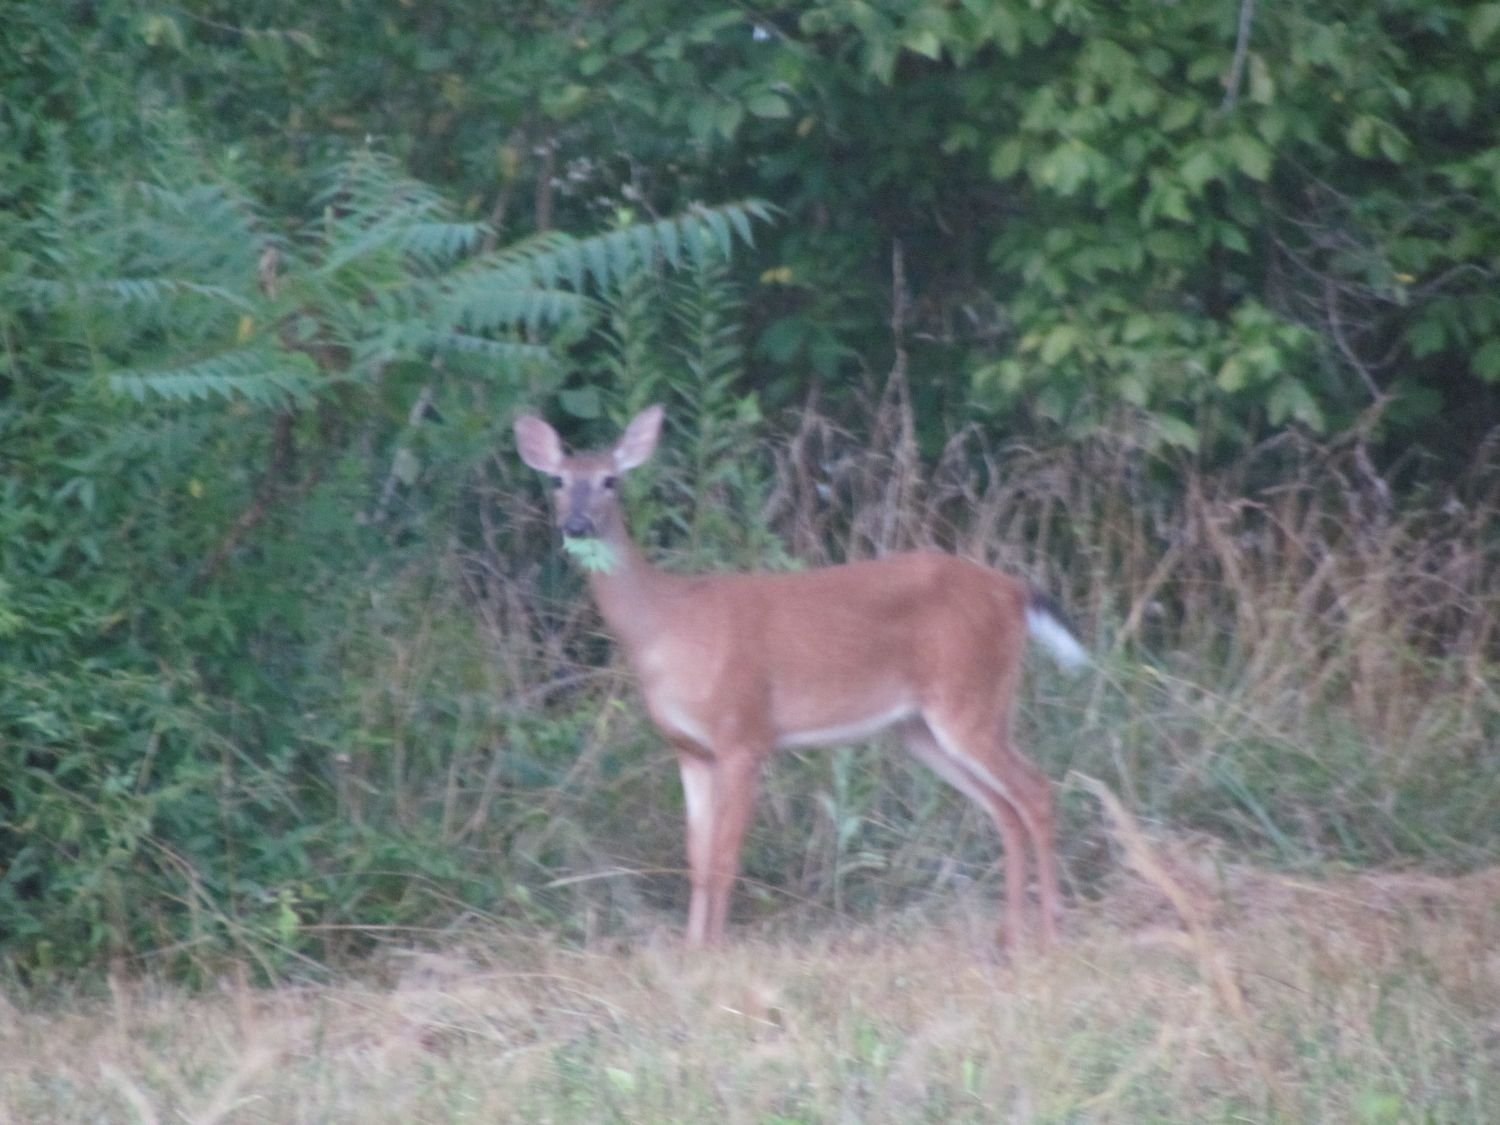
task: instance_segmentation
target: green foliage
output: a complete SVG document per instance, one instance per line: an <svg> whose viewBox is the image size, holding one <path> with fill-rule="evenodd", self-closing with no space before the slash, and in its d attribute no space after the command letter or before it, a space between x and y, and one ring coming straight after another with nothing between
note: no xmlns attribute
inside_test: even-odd
<svg viewBox="0 0 1500 1125"><path fill-rule="evenodd" d="M1472 448L1494 422L1500 316L1492 293L1497 230L1493 5L1417 0L1381 5L1175 3L809 4L748 9L676 0L627 0L579 19L572 3L539 4L503 22L474 0L370 12L365 6L211 1L187 16L112 1L67 12L33 1L17 6L7 108L28 164L15 190L27 199L43 154L102 144L121 157L168 118L186 122L261 199L294 202L329 156L372 138L463 205L424 229L420 199L403 218L414 251L451 256L472 248L486 225L512 231L600 228L621 209L680 214L697 198L772 197L788 213L756 258L746 380L772 406L798 400L808 371L839 397L852 376L887 367L891 243L903 245L914 318L905 327L925 409L954 418L974 409L1022 423L1039 415L1085 434L1127 406L1149 420L1160 441L1228 457L1238 443L1289 424L1336 433L1357 420L1397 448L1424 437ZM457 300L476 325L569 315L499 280ZM607 242L596 242L586 268L600 281L615 271ZM492 351L480 328L444 346ZM188 371L184 387L203 388L210 372ZM78 74L103 75L96 94Z"/></svg>
<svg viewBox="0 0 1500 1125"><path fill-rule="evenodd" d="M150 180L54 188L18 221L0 290L6 364L0 372L0 574L0 765L0 925L11 962L33 974L158 949L177 965L204 968L231 952L272 973L317 944L326 953L341 944L311 935L356 918L408 924L433 912L433 895L473 894L478 902L514 903L506 880L451 862L455 811L372 808L354 793L368 769L385 769L403 794L446 776L446 758L413 764L350 705L379 698L357 673L378 677L386 623L368 633L368 585L399 581L404 567L438 565L455 539L466 492L520 401L561 377L563 351L587 336L605 307L593 296L644 269L706 269L768 213L761 204L709 208L578 239L555 231L500 247L487 226L457 218L438 191L401 174L389 159L361 151L321 173L300 212L278 212L181 151ZM458 636L435 717L400 720L445 752L466 735L524 745L523 722L507 716L475 722L452 688L483 661L476 638Z"/></svg>
<svg viewBox="0 0 1500 1125"><path fill-rule="evenodd" d="M763 421L757 396L743 392L745 357L741 337L742 300L721 263L705 262L668 278L652 279L643 274L612 296L606 335L610 345L603 371L607 384L619 389L617 415L624 419L651 401L665 404L670 432L655 459L655 501L640 496L636 506L643 526L672 527L671 544L683 553L683 564L694 569L720 565L759 566L778 560L782 551L760 517L770 475L763 457Z"/></svg>
<svg viewBox="0 0 1500 1125"><path fill-rule="evenodd" d="M1204 1L1182 4L813 5L748 13L645 0L612 7L606 22L578 43L577 72L556 74L571 131L582 127L586 108L612 111L612 141L649 156L663 123L694 140L698 182L750 184L790 213L763 255L759 384L773 397L794 397L803 367L830 378L848 375L863 358L879 369L889 244L902 241L920 322L912 326L924 402L956 412L972 402L993 412L1039 414L1086 433L1128 404L1170 445L1234 444L1288 424L1340 430L1375 404L1392 435L1418 433L1436 409L1456 409L1500 369L1492 343L1496 192L1489 23L1460 4L1407 3L1380 8L1297 5L1250 9Z"/></svg>

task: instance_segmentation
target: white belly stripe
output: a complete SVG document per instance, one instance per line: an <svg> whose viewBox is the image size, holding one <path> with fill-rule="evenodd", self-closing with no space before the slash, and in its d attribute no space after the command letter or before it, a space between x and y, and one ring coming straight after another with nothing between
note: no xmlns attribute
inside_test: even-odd
<svg viewBox="0 0 1500 1125"><path fill-rule="evenodd" d="M858 741L875 734L895 723L914 716L917 709L904 702L896 706L862 719L828 727L787 731L780 734L775 744L778 748L823 746Z"/></svg>

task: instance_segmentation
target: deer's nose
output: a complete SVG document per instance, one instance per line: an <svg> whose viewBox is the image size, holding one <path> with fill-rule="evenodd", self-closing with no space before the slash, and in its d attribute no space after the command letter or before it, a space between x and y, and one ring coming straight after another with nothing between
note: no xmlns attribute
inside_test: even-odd
<svg viewBox="0 0 1500 1125"><path fill-rule="evenodd" d="M564 535L577 538L584 537L592 537L595 533L595 527L593 522L588 516L581 513L572 513L566 517L561 526Z"/></svg>

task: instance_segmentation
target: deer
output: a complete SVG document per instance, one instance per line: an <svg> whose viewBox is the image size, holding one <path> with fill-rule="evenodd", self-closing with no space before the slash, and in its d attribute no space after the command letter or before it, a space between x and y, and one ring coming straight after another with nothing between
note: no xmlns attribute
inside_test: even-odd
<svg viewBox="0 0 1500 1125"><path fill-rule="evenodd" d="M998 943L1013 950L1025 924L1029 853L1036 862L1043 946L1055 942L1061 913L1052 782L1015 747L1010 729L1026 637L1036 637L1064 669L1077 670L1090 659L1054 601L1022 580L949 554L926 550L789 572L677 574L650 564L632 540L620 502L620 478L652 458L661 432L665 410L653 404L634 417L612 448L568 454L554 428L535 415L517 417L513 430L522 462L550 478L555 523L564 539L601 543L606 566L586 568L592 599L639 685L650 720L676 754L684 800L690 892L686 939L689 948L723 942L731 894L763 767L776 750L853 743L894 728L912 755L981 808L998 831L1005 859L1005 912Z"/></svg>

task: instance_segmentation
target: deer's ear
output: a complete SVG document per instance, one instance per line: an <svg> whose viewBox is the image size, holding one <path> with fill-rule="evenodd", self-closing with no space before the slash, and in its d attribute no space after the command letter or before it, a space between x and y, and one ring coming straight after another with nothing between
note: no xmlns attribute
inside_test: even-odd
<svg viewBox="0 0 1500 1125"><path fill-rule="evenodd" d="M617 471L623 472L636 467L648 460L654 451L659 437L664 413L661 405L653 405L646 408L630 422L621 438L612 451L613 462Z"/></svg>
<svg viewBox="0 0 1500 1125"><path fill-rule="evenodd" d="M549 424L537 417L526 415L515 419L514 428L519 455L525 464L538 471L551 474L556 472L564 457L562 444L556 432Z"/></svg>

